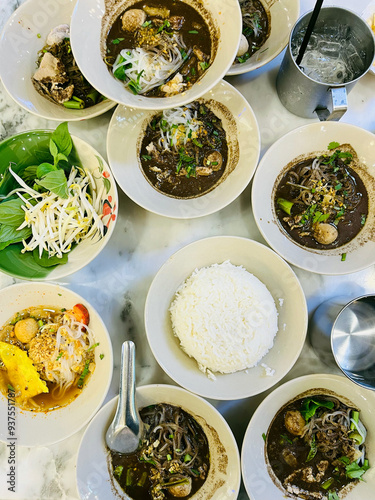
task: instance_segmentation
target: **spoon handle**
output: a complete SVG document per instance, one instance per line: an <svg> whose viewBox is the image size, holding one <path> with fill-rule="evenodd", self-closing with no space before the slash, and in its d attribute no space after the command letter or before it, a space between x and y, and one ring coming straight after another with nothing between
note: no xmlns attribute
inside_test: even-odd
<svg viewBox="0 0 375 500"><path fill-rule="evenodd" d="M130 428L136 435L139 430L139 416L135 402L135 344L131 341L125 341L122 345L120 382L119 393L119 402L114 420L114 425L116 428L126 426Z"/></svg>

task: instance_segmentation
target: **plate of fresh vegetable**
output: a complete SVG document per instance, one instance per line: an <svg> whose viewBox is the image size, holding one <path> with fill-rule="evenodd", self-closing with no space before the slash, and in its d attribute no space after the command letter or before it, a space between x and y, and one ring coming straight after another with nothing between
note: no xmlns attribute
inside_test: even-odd
<svg viewBox="0 0 375 500"><path fill-rule="evenodd" d="M0 270L15 277L31 280L58 279L68 275L82 268L98 255L108 241L113 231L117 215L117 189L110 169L103 158L88 144L79 138L70 135L67 123L63 122L54 131L46 130L33 130L10 137L0 143Z"/></svg>

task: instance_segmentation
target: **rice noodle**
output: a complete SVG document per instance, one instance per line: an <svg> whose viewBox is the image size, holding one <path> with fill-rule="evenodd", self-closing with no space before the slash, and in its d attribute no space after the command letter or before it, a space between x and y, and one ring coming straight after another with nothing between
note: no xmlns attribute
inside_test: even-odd
<svg viewBox="0 0 375 500"><path fill-rule="evenodd" d="M113 65L113 74L121 67L124 67L125 74L128 79L126 86L131 82L137 82L140 89L140 93L144 93L160 85L181 66L185 59L181 53L181 49L185 49L186 47L181 36L177 34L174 34L167 45L161 42L154 47L146 49L139 47L131 49L123 49L117 57Z"/></svg>

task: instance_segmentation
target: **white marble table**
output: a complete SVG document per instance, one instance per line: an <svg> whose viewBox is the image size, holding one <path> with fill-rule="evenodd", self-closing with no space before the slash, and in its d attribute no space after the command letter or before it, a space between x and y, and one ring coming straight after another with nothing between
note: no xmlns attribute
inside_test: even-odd
<svg viewBox="0 0 375 500"><path fill-rule="evenodd" d="M135 340L137 347L137 380L140 385L151 383L173 383L157 364L148 346L144 330L143 313L147 290L156 272L169 256L188 243L207 236L230 235L246 237L265 243L256 226L250 206L250 187L248 186L239 198L216 214L192 220L172 220L148 213L119 192L119 216L115 232L106 248L91 264L61 282L91 302L101 315L110 333L114 350L114 374L106 402L118 392L120 347L125 339ZM5 445L0 443L0 499L78 500L75 472L77 451L84 429L68 439L53 446L17 449L18 484L16 493L9 493L6 486L7 454ZM246 75L228 78L242 93L254 109L260 128L263 154L272 143L290 130L313 121L296 117L284 109L278 99L275 88L276 75L282 59L282 54L265 67ZM295 268L307 298L309 314L324 300L343 293L349 297L375 291L375 272L372 268L345 276L322 276ZM360 126L375 133L375 77L369 74L360 80L349 96L349 110L341 121ZM56 123L28 114L11 100L0 84L0 140L19 132L31 129L55 128ZM267 393L238 401L212 402L229 422L240 448L249 418ZM93 145L106 158L106 134L111 112L104 115L85 122L70 123L70 131ZM338 372L337 368L324 366L306 342L299 360L282 382L309 373ZM11 0L0 0L0 29L12 12L23 1ZM369 0L331 0L329 4L339 5L362 13ZM8 286L17 280L0 273L0 287ZM301 14L312 8L315 0L301 0ZM242 486L239 500L249 499Z"/></svg>

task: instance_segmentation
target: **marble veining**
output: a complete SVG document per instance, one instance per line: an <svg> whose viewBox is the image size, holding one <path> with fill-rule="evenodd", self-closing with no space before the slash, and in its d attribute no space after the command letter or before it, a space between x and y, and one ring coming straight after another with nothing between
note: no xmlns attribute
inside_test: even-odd
<svg viewBox="0 0 375 500"><path fill-rule="evenodd" d="M246 237L265 243L256 226L250 206L250 186L239 197L218 213L192 220L172 220L148 213L119 192L119 215L116 228L110 241L101 254L85 268L59 282L80 294L97 309L110 333L114 352L114 374L106 402L118 393L120 353L122 342L127 339L135 340L137 345L137 382L141 385L152 383L173 383L156 362L148 345L144 328L143 312L148 289L155 274L168 257L188 243L207 236L230 235ZM0 500L78 500L75 472L76 456L84 429L62 442L48 447L17 448L18 483L15 493L9 492L5 483L7 453L5 444L0 444ZM292 129L312 122L290 114L279 102L275 89L275 80L282 54L266 66L249 74L227 78L247 99L255 112L261 134L263 154L272 143ZM337 295L345 295L349 298L375 291L375 271L373 267L347 276L323 276L294 268L306 295L310 315L322 301ZM57 123L27 113L12 101L0 83L0 140L28 129L53 129ZM375 132L375 77L366 74L349 95L349 109L342 120ZM254 397L238 401L211 401L226 418L234 433L240 447L249 420L255 409L271 390ZM112 112L110 111L100 117L69 125L71 133L90 143L106 158L106 132ZM305 374L324 372L338 373L338 368L322 365L307 341L300 357L290 372L280 383ZM0 0L0 30L14 9L23 1ZM353 9L360 13L366 6L368 0L358 0L354 8L350 0L333 0L329 3ZM0 289L18 281L0 272ZM314 0L301 0L301 14L314 6ZM243 486L239 495L240 500L248 499Z"/></svg>

